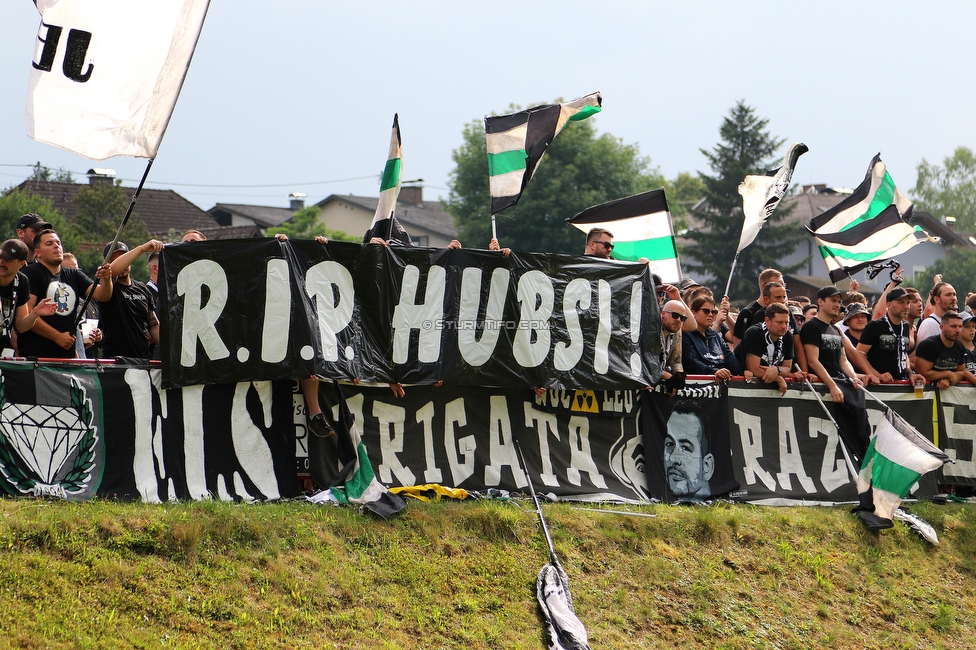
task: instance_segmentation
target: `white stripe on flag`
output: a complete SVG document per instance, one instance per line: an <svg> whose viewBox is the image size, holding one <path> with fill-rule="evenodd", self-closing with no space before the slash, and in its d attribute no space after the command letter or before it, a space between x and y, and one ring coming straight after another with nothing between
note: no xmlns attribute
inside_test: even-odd
<svg viewBox="0 0 976 650"><path fill-rule="evenodd" d="M500 133L492 133L487 135L486 140L487 154L496 154L511 151L516 151L524 149L526 145L527 123L521 125Z"/></svg>
<svg viewBox="0 0 976 650"><path fill-rule="evenodd" d="M521 190L521 184L526 170L523 169L489 177L490 189L490 196L495 197L505 197L518 195Z"/></svg>

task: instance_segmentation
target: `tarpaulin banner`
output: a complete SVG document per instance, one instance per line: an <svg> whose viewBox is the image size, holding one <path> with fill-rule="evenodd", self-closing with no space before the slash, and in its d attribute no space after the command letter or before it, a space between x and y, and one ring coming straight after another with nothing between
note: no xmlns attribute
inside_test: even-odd
<svg viewBox="0 0 976 650"><path fill-rule="evenodd" d="M941 482L968 485L976 485L976 388L969 386L954 386L940 392L938 420L940 424L938 446L954 461L944 465L941 470Z"/></svg>
<svg viewBox="0 0 976 650"><path fill-rule="evenodd" d="M159 371L133 367L50 365L35 368L35 364L0 362L0 489L15 496L46 496L83 501L93 497L135 499L150 503L181 499L268 500L298 495L296 471L296 441L291 382L253 382L169 390L159 389Z"/></svg>
<svg viewBox="0 0 976 650"><path fill-rule="evenodd" d="M638 388L655 383L659 377L660 313L646 264L561 255L437 249L269 239L186 243L167 246L162 253L161 281L163 380L164 387L319 376L365 382L431 384L441 381L456 386L497 386L616 390Z"/></svg>

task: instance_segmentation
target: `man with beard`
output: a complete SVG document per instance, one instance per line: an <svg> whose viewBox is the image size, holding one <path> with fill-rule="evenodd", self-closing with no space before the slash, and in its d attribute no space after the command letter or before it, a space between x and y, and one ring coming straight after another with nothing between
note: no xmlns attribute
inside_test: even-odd
<svg viewBox="0 0 976 650"><path fill-rule="evenodd" d="M613 248L613 234L602 228L592 228L587 235L584 255L610 259Z"/></svg>
<svg viewBox="0 0 976 650"><path fill-rule="evenodd" d="M919 324L917 332L917 343L926 339L940 334L940 325L943 315L948 311L957 312L957 298L955 289L947 282L937 282L930 292L930 299L933 305L933 313L928 316Z"/></svg>
<svg viewBox="0 0 976 650"><path fill-rule="evenodd" d="M28 311L28 304L30 297L30 287L28 278L20 271L26 264L28 253L27 246L19 239L10 239L0 244L0 301L2 317L0 324L0 349L4 356L12 356L15 348L15 332L24 332L31 328L38 317L53 315L56 306L51 300L46 298L38 303L32 310Z"/></svg>
<svg viewBox="0 0 976 650"><path fill-rule="evenodd" d="M151 345L159 343L159 322L157 318L152 293L144 283L134 280L130 276L131 263L143 252L157 252L163 249L163 242L156 240L151 240L130 251L126 244L119 241L110 258L112 275L107 282L111 290L109 300L99 300L99 318L103 336L103 352L106 357L128 357L148 360L151 356ZM103 255L109 254L110 243L105 246Z"/></svg>
<svg viewBox="0 0 976 650"><path fill-rule="evenodd" d="M896 287L887 293L886 315L870 322L864 328L857 346L857 353L861 360L861 367L879 383L888 383L913 378L909 362L908 353L910 342L910 325L907 319L910 307L910 294L905 288Z"/></svg>
<svg viewBox="0 0 976 650"><path fill-rule="evenodd" d="M671 300L663 305L661 313L662 324L661 337L661 356L662 378L669 393L673 394L674 390L682 388L683 381L679 381L679 377L683 376L682 353L682 324L687 321L687 307L679 300Z"/></svg>
<svg viewBox="0 0 976 650"><path fill-rule="evenodd" d="M753 326L746 331L744 339L737 349L741 348L745 364L746 377L754 376L760 378L763 382L776 384L781 394L785 394L787 389L785 378L790 377L794 357L793 340L789 334L789 311L783 304L773 303L766 308L764 322Z"/></svg>
<svg viewBox="0 0 976 650"><path fill-rule="evenodd" d="M53 228L51 224L45 221L37 213L29 213L20 217L17 224L16 229L18 239L24 243L29 252L27 262L34 262L34 249L33 242L35 238L40 231Z"/></svg>
<svg viewBox="0 0 976 650"><path fill-rule="evenodd" d="M715 469L715 461L710 449L710 441L705 426L706 416L693 401L683 400L676 404L667 422L664 458L666 475L670 492L679 499L700 500L711 496L709 484Z"/></svg>
<svg viewBox="0 0 976 650"><path fill-rule="evenodd" d="M925 377L926 381L933 383L941 390L964 380L976 385L976 376L967 370L964 362L965 350L959 340L962 324L962 316L953 310L942 313L939 335L922 340L916 348L916 370Z"/></svg>

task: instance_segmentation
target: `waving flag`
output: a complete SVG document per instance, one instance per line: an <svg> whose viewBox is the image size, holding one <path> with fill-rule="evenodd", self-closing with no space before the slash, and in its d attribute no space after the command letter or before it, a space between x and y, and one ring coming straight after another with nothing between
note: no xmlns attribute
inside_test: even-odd
<svg viewBox="0 0 976 650"><path fill-rule="evenodd" d="M644 258L650 261L651 271L659 275L664 282L673 283L680 281L681 275L671 217L664 189L659 189L587 208L567 221L585 233L598 226L613 233L614 248L611 254L614 259L634 261Z"/></svg>
<svg viewBox="0 0 976 650"><path fill-rule="evenodd" d="M41 15L28 87L26 111L28 137L66 149L85 157L99 160L116 156L155 157L180 92L209 7L209 0L155 0L149 3L128 0L34 0Z"/></svg>
<svg viewBox="0 0 976 650"><path fill-rule="evenodd" d="M798 158L809 150L804 143L794 143L788 152L781 167L764 176L752 175L746 176L738 188L738 192L743 198L743 207L744 221L737 252L749 246L756 238L763 225L773 212L788 189Z"/></svg>
<svg viewBox="0 0 976 650"><path fill-rule="evenodd" d="M816 240L830 275L831 280L835 282L875 263L889 259L906 251L922 241L939 242L919 227L908 224L913 208L912 203L895 186L878 154L873 159L864 180L849 197L811 220L806 228Z"/></svg>
<svg viewBox="0 0 976 650"><path fill-rule="evenodd" d="M579 121L587 118L601 110L602 96L597 92L569 102L534 107L511 115L485 117L485 125L492 215L515 204L539 165L547 147L569 121Z"/></svg>
<svg viewBox="0 0 976 650"><path fill-rule="evenodd" d="M863 460L857 482L858 492L862 494L873 488L873 500L877 517L891 520L901 501L921 476L940 467L949 460L948 456L926 439L906 421L889 408L884 419L880 421Z"/></svg>
<svg viewBox="0 0 976 650"><path fill-rule="evenodd" d="M402 158L401 138L398 121L398 114L395 114L393 124L388 156L381 181L379 200L369 229L364 236L364 243L368 243L371 238L376 237L405 245L411 245L411 240L408 234L396 219L395 210L401 184Z"/></svg>

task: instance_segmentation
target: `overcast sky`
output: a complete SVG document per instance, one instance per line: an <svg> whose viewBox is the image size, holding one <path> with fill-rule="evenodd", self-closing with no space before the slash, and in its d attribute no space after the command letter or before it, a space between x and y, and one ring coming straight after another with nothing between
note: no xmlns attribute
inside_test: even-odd
<svg viewBox="0 0 976 650"><path fill-rule="evenodd" d="M739 98L755 108L775 136L806 143L811 151L800 159L793 181L852 188L860 182L873 155L880 152L899 188L911 190L921 158L937 163L959 146L976 146L976 87L971 78L976 55L976 2L602 2L503 0L492 2L357 2L214 0L185 84L149 179L149 188L172 188L206 210L217 202L286 206L290 191L306 192L311 203L337 192L376 196L387 150L393 114L399 111L404 151L404 179L424 178L427 197L446 197L453 150L460 145L463 125L516 103L524 107L601 91L605 102L594 126L638 147L667 176L708 170L699 149L715 146L721 121ZM0 189L26 179L34 162L72 171L80 182L89 167L109 167L134 187L146 164L143 160L117 158L95 163L25 136L24 97L40 17L30 0L3 0L0 43Z"/></svg>

